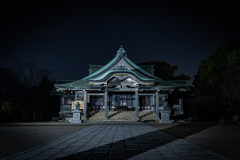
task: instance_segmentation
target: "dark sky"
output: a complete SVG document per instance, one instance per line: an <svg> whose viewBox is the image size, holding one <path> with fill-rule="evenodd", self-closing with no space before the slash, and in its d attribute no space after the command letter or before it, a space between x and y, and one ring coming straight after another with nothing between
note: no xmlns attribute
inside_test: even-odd
<svg viewBox="0 0 240 160"><path fill-rule="evenodd" d="M34 61L41 67L53 70L53 78L61 80L77 80L83 78L88 75L89 64L105 64L114 58L121 44L126 51L129 58L136 63L151 60L158 60L165 61L170 64L179 66L178 74L183 73L191 76L193 80L201 60L212 54L216 49L225 45L240 35L239 8L237 4L229 1L214 3L199 1L169 1L165 2L149 1L137 1L133 2L117 1L113 3L107 3L107 1L92 1L88 2L76 1L52 1L50 2L36 1L29 2L10 2L5 4L1 4L1 28L0 35L1 39L0 48L0 65L7 67L15 63L22 63L28 61Z"/></svg>

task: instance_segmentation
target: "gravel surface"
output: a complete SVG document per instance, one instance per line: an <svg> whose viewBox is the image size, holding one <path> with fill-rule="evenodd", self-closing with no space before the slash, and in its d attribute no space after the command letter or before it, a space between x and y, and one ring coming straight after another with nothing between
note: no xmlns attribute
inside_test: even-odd
<svg viewBox="0 0 240 160"><path fill-rule="evenodd" d="M240 160L240 125L226 124L224 125L216 125L200 132L187 137L184 139L199 146L219 154L229 159L236 160Z"/></svg>
<svg viewBox="0 0 240 160"><path fill-rule="evenodd" d="M80 130L91 125L92 124L77 124L77 125L65 123L13 123L11 124L0 124L0 159L4 158L30 148L43 144L47 142L63 136L65 136Z"/></svg>
<svg viewBox="0 0 240 160"><path fill-rule="evenodd" d="M149 125L179 138L185 139L185 140L203 148L209 150L229 159L234 160L240 160L240 125L234 124L228 124L220 125L213 122L195 122L193 123L185 123L163 124L159 124L155 123Z"/></svg>

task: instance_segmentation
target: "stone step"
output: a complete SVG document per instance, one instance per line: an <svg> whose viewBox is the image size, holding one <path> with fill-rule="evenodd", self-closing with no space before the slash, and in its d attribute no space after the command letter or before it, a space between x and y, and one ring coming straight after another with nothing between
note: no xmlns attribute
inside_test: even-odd
<svg viewBox="0 0 240 160"><path fill-rule="evenodd" d="M113 121L136 121L135 116L135 111L109 111L108 114L108 120ZM155 113L152 111L139 111L139 119L142 121L150 120L154 121L155 119ZM89 120L98 121L103 121L104 119L104 111L93 111L95 112L90 112L89 116L90 114Z"/></svg>
<svg viewBox="0 0 240 160"><path fill-rule="evenodd" d="M150 121L148 120L154 121L155 119L155 114L153 111L149 111L145 112L147 111L143 112L145 111L141 112L140 116L139 117L141 121Z"/></svg>
<svg viewBox="0 0 240 160"><path fill-rule="evenodd" d="M135 121L135 115L134 117L135 113L134 111L121 111L123 112L119 112L119 113L115 115L108 119L113 120L124 120Z"/></svg>

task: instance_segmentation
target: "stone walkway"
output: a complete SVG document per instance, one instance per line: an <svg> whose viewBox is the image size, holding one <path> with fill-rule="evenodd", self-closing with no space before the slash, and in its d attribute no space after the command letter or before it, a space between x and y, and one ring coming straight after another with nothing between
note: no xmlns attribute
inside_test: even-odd
<svg viewBox="0 0 240 160"><path fill-rule="evenodd" d="M4 158L4 160L9 160L7 159L15 160L32 159L30 160L41 159L41 160L48 159L67 160L78 159L122 159L143 160L147 159L152 160L156 159L159 160L169 160L167 159L175 160L180 159L203 160L208 159L214 160L225 159L216 154L198 147L184 140L174 137L152 127L140 122L105 122L91 126L67 136L57 139L40 146L35 147L17 154L10 157Z"/></svg>

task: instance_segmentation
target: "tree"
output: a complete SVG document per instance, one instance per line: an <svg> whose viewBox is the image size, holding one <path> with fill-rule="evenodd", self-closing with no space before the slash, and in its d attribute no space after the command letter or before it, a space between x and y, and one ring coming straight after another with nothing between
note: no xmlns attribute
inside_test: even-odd
<svg viewBox="0 0 240 160"><path fill-rule="evenodd" d="M5 115L12 119L18 116L18 107L19 101L23 98L21 98L24 93L24 88L22 84L20 82L17 75L8 68L5 68L0 66L0 108L0 112Z"/></svg>
<svg viewBox="0 0 240 160"><path fill-rule="evenodd" d="M199 69L199 75L204 79L208 79L214 83L219 83L225 73L222 71L225 71L229 69L229 68L233 68L236 69L240 67L239 61L240 59L240 54L239 56L240 50L240 39L236 39L224 47L221 48L216 50L212 55L208 57L204 60L202 60Z"/></svg>
<svg viewBox="0 0 240 160"><path fill-rule="evenodd" d="M40 82L43 76L47 76L47 77L51 76L52 72L51 70L46 69L42 68L39 66L33 61L27 61L29 62L14 64L11 68L11 70L16 73L19 79L25 86L30 87L37 86Z"/></svg>
<svg viewBox="0 0 240 160"><path fill-rule="evenodd" d="M5 68L0 66L0 117L1 121L6 121L6 119L13 120L32 120L32 116L34 111L38 112L38 113L43 120L50 117L52 112L56 112L56 106L53 110L54 103L56 102L54 97L50 97L49 91L53 90L53 83L49 79L50 74L51 76L51 71L47 69L44 69L37 65L33 62L29 62L22 64L16 64L10 68Z"/></svg>
<svg viewBox="0 0 240 160"><path fill-rule="evenodd" d="M178 70L178 66L174 65L175 66L172 66L164 61L158 61L160 60L152 61L150 59L150 61L138 63L138 65L154 65L153 67L155 70L154 74L155 76L160 78L164 80L190 80L191 78L191 77L186 75L182 73L180 74L182 75L174 76L174 73Z"/></svg>
<svg viewBox="0 0 240 160"><path fill-rule="evenodd" d="M240 100L240 43L240 39L236 39L227 45L223 47L216 50L212 55L208 57L204 60L202 60L199 69L198 74L195 78L193 84L195 87L194 93L196 97L192 100L192 106L205 108L205 112L213 111L217 114L225 114L229 109L233 108L238 108L239 105L239 109L240 112L240 106L239 104Z"/></svg>

